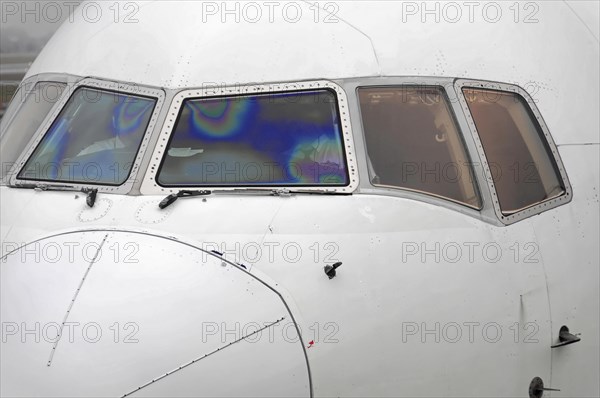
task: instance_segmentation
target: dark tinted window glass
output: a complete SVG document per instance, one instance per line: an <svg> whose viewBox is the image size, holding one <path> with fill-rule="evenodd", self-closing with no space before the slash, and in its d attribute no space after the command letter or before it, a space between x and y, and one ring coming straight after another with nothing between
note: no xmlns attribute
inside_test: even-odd
<svg viewBox="0 0 600 398"><path fill-rule="evenodd" d="M218 98L188 99L184 101L158 176L158 182L164 186L234 186L238 185L269 186L307 185L316 186L342 186L348 184L342 137L337 110L335 93L326 90Z"/></svg>
<svg viewBox="0 0 600 398"><path fill-rule="evenodd" d="M507 215L543 201L564 194L564 189L555 164L549 154L550 152L539 125L533 116L524 98L514 93L491 90L464 88L463 92L465 96L488 161L502 212Z"/></svg>
<svg viewBox="0 0 600 398"><path fill-rule="evenodd" d="M450 199L476 208L480 208L480 202L466 151L443 90L436 87L420 87L402 86L392 87L360 88L359 95L363 125L366 137L368 155L375 175L373 179L373 184L397 187L418 191Z"/></svg>
<svg viewBox="0 0 600 398"><path fill-rule="evenodd" d="M152 114L156 100L118 93L79 87L71 97L19 174L18 178L31 180L114 185L119 185L126 181Z"/></svg>

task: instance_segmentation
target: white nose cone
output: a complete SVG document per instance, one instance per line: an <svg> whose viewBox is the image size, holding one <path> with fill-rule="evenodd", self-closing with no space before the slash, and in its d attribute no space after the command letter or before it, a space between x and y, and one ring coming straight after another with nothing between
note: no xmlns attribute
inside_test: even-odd
<svg viewBox="0 0 600 398"><path fill-rule="evenodd" d="M159 237L136 233L95 231L65 234L35 242L14 251L1 259L1 315L2 327L1 396L249 396L310 396L310 385L305 352L290 313L279 295L255 277L209 254L185 244Z"/></svg>

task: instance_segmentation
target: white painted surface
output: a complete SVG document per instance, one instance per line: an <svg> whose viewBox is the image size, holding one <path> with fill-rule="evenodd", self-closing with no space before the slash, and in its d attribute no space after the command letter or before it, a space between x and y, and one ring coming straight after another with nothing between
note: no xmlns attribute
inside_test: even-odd
<svg viewBox="0 0 600 398"><path fill-rule="evenodd" d="M257 346L242 339L265 325L280 321L282 325L294 325L283 301L272 289L240 269L209 254L175 241L143 234L98 231L66 234L39 241L14 252L2 263L2 325L14 324L19 329L15 334L5 328L2 349L2 396L121 396L194 360L199 361L182 371L183 382L175 387L164 379L151 384L149 391L187 395L226 393L237 396L247 394L247 388L262 396L308 396L310 392L307 366L302 346L293 327L289 331L290 340L269 338L269 330L250 338ZM221 353L226 353L227 362L238 362L230 370L236 373L238 383L228 384L227 369L222 368ZM205 368L218 367L223 378L218 380L206 374ZM280 380L276 383L256 383L265 379ZM58 326L65 322L60 339ZM257 368L252 362L263 364Z"/></svg>
<svg viewBox="0 0 600 398"><path fill-rule="evenodd" d="M598 396L598 352L598 149L600 127L598 120L598 41L563 2L539 3L538 24L515 23L511 14L492 24L478 17L474 22L422 22L419 15L403 20L403 3L339 3L338 16L351 23L315 24L308 13L297 23L222 23L217 18L198 24L201 2L151 2L140 7L137 24L112 24L108 18L93 25L79 18L63 26L28 73L63 73L169 88L198 88L213 83L228 85L385 75L468 77L521 84L534 97L561 154L573 188L573 202L507 227L497 227L450 209L410 199L359 194L348 197L315 197L218 196L181 200L162 213L156 206L163 196L99 195L97 208L87 209L84 197L70 192L38 192L0 187L2 256L16 243L25 243L71 229L118 228L181 237L206 248L231 251L227 256L252 265L251 272L267 282L284 297L305 335L319 341L307 350L315 396L526 396L530 380L539 375L549 387L562 389L544 396ZM175 243L112 232L118 243L141 242L144 270L107 261L82 292L73 316L83 320L135 314L150 330L153 349L69 345L56 355L57 367L45 368L47 345L8 345L2 356L2 392L32 394L45 388L61 396L66 385L75 395L109 394L121 396L156 372L168 371L205 347L185 350L186 329L152 324L158 318L184 322L193 302L212 315L216 307L204 307L205 303L226 294L227 311L214 315L244 321L285 314L280 301L265 293L264 303L246 311L247 302L263 302L252 296L245 300L222 273L235 271L207 259L200 274L192 270L191 252ZM268 345L239 345L150 386L144 393L188 395L196 392L201 375L210 379L201 391L228 394L306 394L306 381L299 374L301 348L278 341ZM78 279L58 265L26 261L2 263L2 322L56 319L67 305ZM455 243L464 250L457 262L406 254L407 243L431 247ZM454 344L433 335L402 335L408 325L432 328L461 324L462 338ZM552 350L562 324L583 335L580 343ZM114 376L112 358L128 358L142 364ZM480 332L484 324L502 325L501 340L490 343ZM502 257L496 262L483 258L482 246L492 243L501 248ZM70 368L57 366L67 357L77 364L78 380L62 383ZM344 261L335 279L327 280L321 267L336 260ZM301 247L300 259L284 258L283 247ZM336 342L325 343L324 324L334 324ZM471 342L465 321L480 324ZM262 256L250 263L251 250L262 247ZM468 244L479 244L472 262L468 256ZM78 239L98 238L101 233L82 233ZM75 261L72 265L80 277L85 265ZM531 258L526 243L540 248ZM128 286L146 301L133 300ZM312 337L314 324L319 323L319 339ZM235 377L226 374L232 360ZM514 244L521 249L515 262ZM110 375L111 385L98 375ZM110 283L117 276L126 284ZM202 277L210 269L210 283ZM197 282L203 289L187 288ZM515 323L520 330L515 340Z"/></svg>
<svg viewBox="0 0 600 398"><path fill-rule="evenodd" d="M515 83L520 85L539 101L539 107L557 143L598 143L599 119L592 105L599 103L599 72L598 41L563 1L533 3L537 10L519 2L519 13L509 8L514 3L481 2L470 12L468 6L461 5L461 18L454 22L454 14L440 2L432 3L429 10L440 9L427 15L419 2L338 2L337 22L326 23L323 10L315 23L314 11L304 2L291 2L302 7L301 19L293 24L294 15L282 16L284 2L270 21L267 13L255 24L242 17L244 3L240 1L239 24L234 15L211 14L205 3L198 1L154 1L141 4L135 15L136 23L115 23L111 3L93 2L102 7L101 17L96 24L92 8L88 9L89 17L85 19L83 11L75 12L73 23L67 21L50 41L28 72L28 77L43 72L68 73L170 88L185 88L271 82L374 76L452 76ZM499 6L500 18L493 12Z"/></svg>

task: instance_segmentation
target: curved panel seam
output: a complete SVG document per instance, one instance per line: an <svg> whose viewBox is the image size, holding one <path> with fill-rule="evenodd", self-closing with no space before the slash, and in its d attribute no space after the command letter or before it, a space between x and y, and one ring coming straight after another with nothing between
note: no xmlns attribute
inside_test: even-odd
<svg viewBox="0 0 600 398"><path fill-rule="evenodd" d="M180 366L148 382L134 390L128 392L121 397L123 398L128 397L136 392L157 382L165 378L206 358L237 343L241 341L273 326L279 323L285 319L285 317L283 317L257 330L229 343L214 350Z"/></svg>
<svg viewBox="0 0 600 398"><path fill-rule="evenodd" d="M47 364L48 367L50 367L57 347L60 341L63 334L63 330L68 318L71 311L87 277L93 265L96 261L100 252L108 237L108 232L104 237L99 246L95 254L86 270L78 287L75 292L74 296L69 305L59 329L57 338L53 345Z"/></svg>

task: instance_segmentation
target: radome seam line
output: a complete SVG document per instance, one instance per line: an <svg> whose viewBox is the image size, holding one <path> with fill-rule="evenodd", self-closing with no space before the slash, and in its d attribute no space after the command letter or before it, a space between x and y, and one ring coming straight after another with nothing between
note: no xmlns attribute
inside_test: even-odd
<svg viewBox="0 0 600 398"><path fill-rule="evenodd" d="M129 230L113 227L109 228L102 227L98 228L88 228L84 230L75 230L65 231L41 238L28 243L29 244L37 242L46 239L70 234L96 232L107 232L112 233L117 232L144 235L150 236L182 244L186 246L191 247L228 263L236 269L246 274L260 283L277 295L288 312L294 324L299 337L299 341L302 346L303 351L307 368L309 384L310 397L314 397L313 389L312 374L306 348L299 328L295 318L288 305L281 293L260 278L227 259L212 252L204 249L189 242L183 241L171 236L162 235L149 231ZM25 244L5 255L4 258L28 244Z"/></svg>
<svg viewBox="0 0 600 398"><path fill-rule="evenodd" d="M59 329L57 338L53 345L47 364L48 367L50 367L57 347L61 339L63 334L63 330L66 323L80 291L93 265L96 261L100 252L108 237L108 233L104 237L84 274L80 283L70 303Z"/></svg>
<svg viewBox="0 0 600 398"><path fill-rule="evenodd" d="M210 356L231 346L245 339L271 327L279 323L285 319L285 317L283 317L251 333L231 342L208 353L204 355L182 365L140 386L136 389L129 392L123 395L122 398L127 397L136 392L144 388L165 378L170 375L175 373Z"/></svg>

